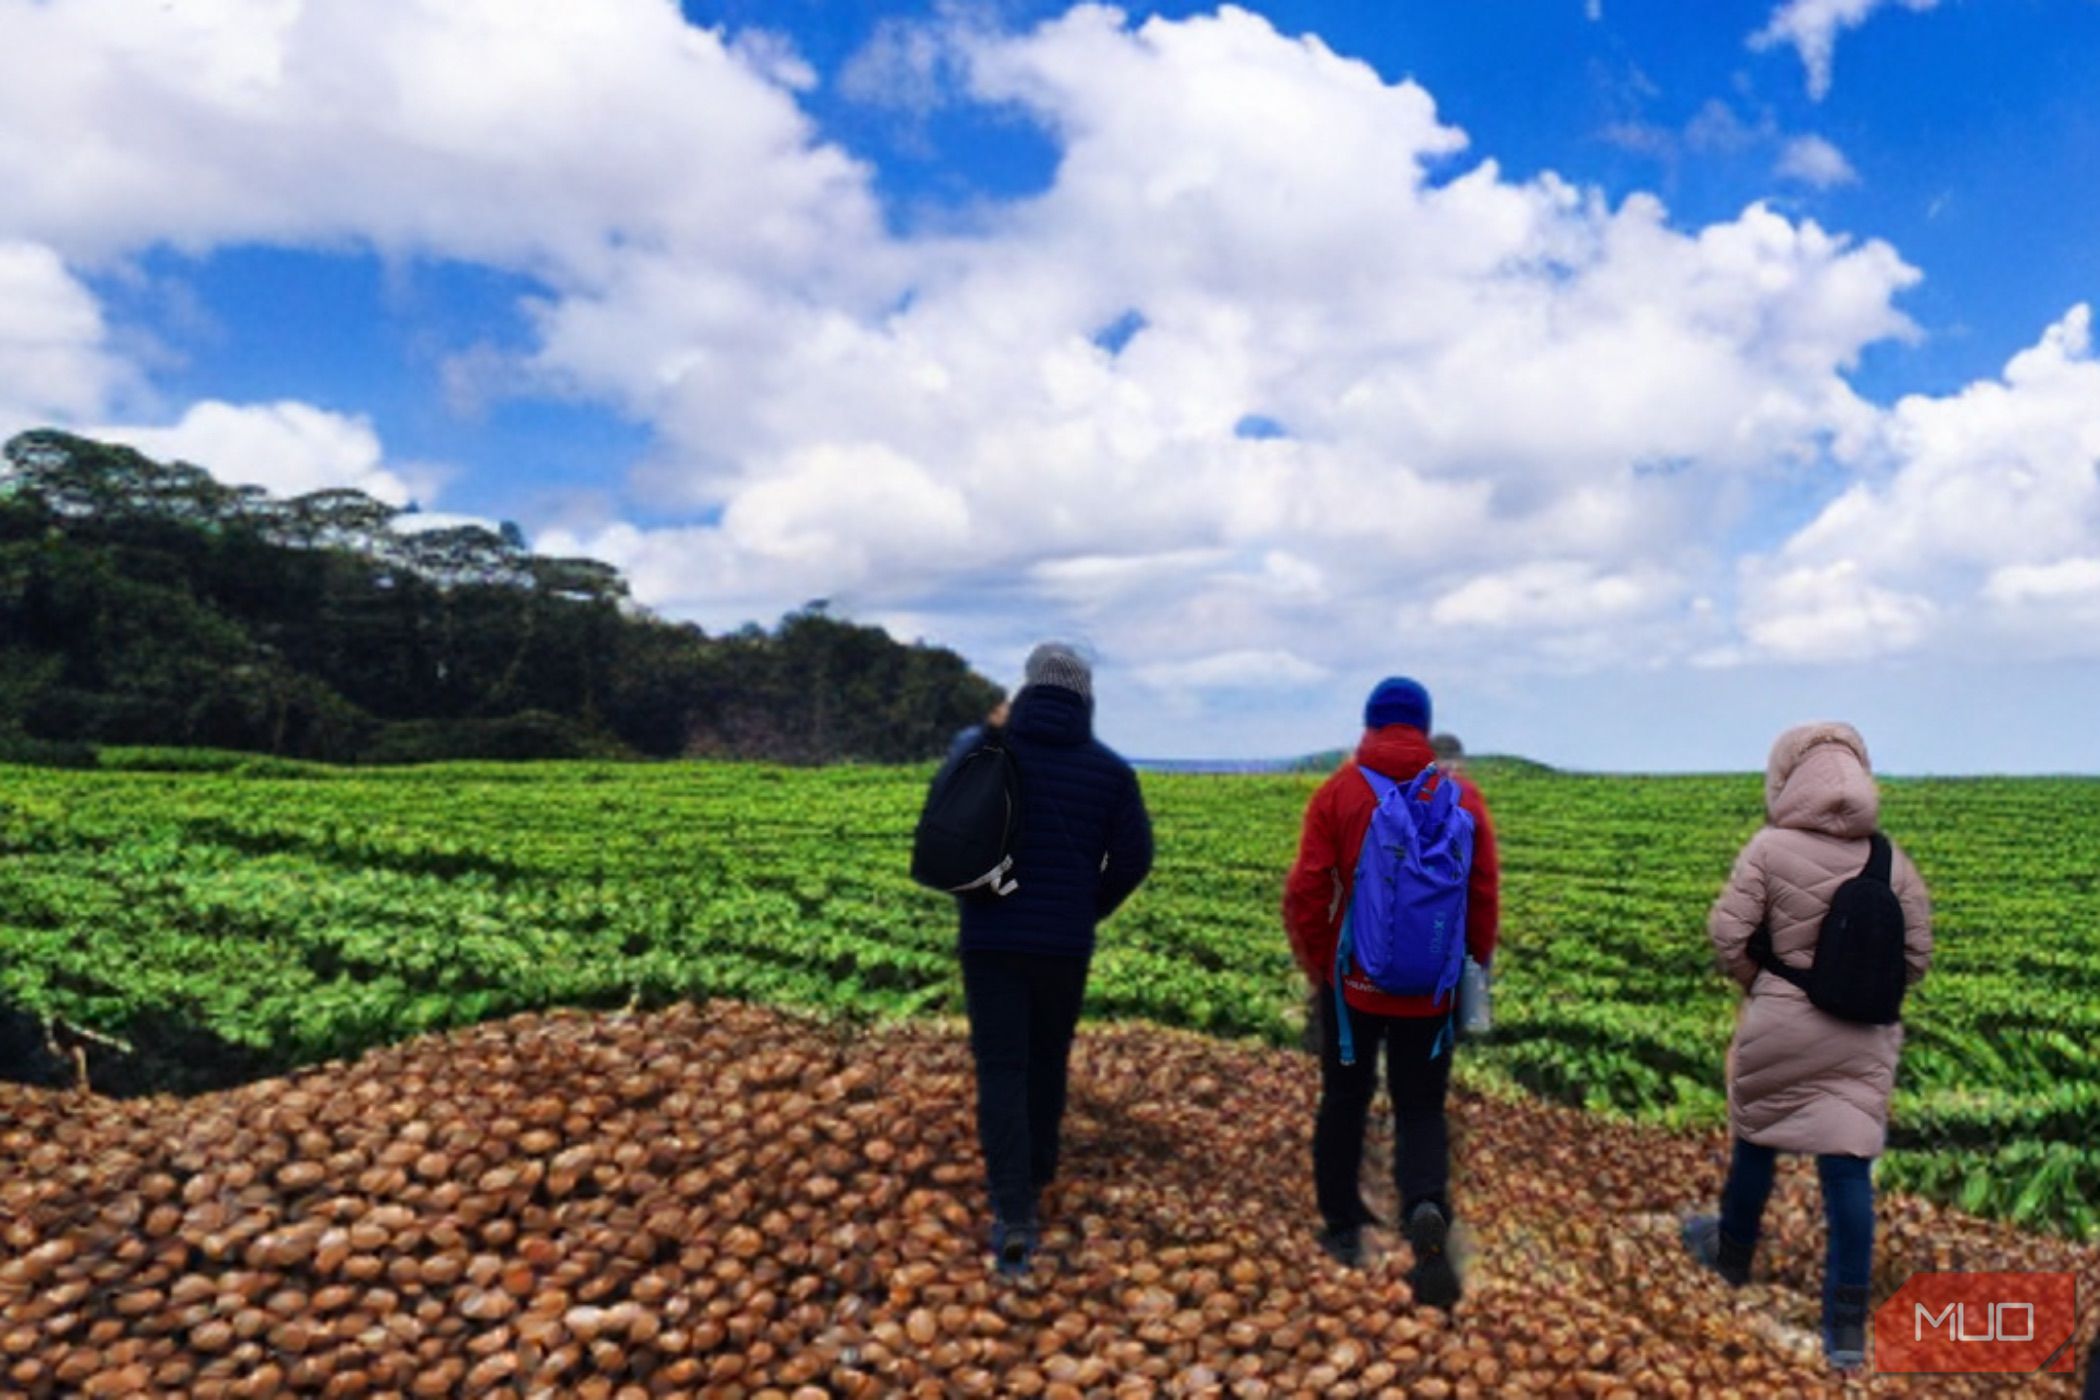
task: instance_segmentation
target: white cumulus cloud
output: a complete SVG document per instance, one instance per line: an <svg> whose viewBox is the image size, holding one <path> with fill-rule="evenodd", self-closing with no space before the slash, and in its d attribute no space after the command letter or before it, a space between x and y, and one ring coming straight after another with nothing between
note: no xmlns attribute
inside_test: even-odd
<svg viewBox="0 0 2100 1400"><path fill-rule="evenodd" d="M1893 252L1754 205L1735 219L1685 232L1648 196L1617 205L1553 176L1513 181L1440 118L1429 94L1242 11L1132 26L1115 12L1087 6L1024 34L951 33L973 98L1029 111L1063 147L1054 184L1039 196L987 209L969 226L872 247L861 300L750 304L712 268L667 256L634 260L600 292L547 303L542 367L651 415L667 441L640 483L662 509L710 510L719 525L574 537L645 569L637 591L728 626L736 609L850 592L870 608L923 618L969 611L982 579L997 578L1016 616L1084 617L1106 650L1192 667L1213 656L1295 654L1317 666L1454 631L1549 630L1562 600L1536 571L1566 568L1585 582L1586 617L1616 616L1636 594L1638 625L1681 629L1693 582L1716 571L1706 542L1751 504L1770 465L1871 436L1876 416L1845 381L1864 346L1911 332L1893 300L1917 275ZM815 449L862 453L876 443L912 466L909 478L869 474L915 510L840 507L835 528L776 523L848 497L843 481L791 466ZM1249 419L1283 425L1283 435L1241 436Z"/></svg>
<svg viewBox="0 0 2100 1400"><path fill-rule="evenodd" d="M111 346L107 318L96 295L50 246L17 240L0 242L0 440L29 427L52 426L129 444L151 456L205 464L224 481L260 485L283 495L330 486L355 486L396 504L410 499L411 482L385 464L378 436L369 421L292 401L242 406L207 399L192 405L172 424L137 426L110 422L110 415L148 399L145 372ZM425 475L418 483L431 488L435 481Z"/></svg>
<svg viewBox="0 0 2100 1400"><path fill-rule="evenodd" d="M42 244L0 237L0 440L23 428L97 415L139 378L135 369L109 347L107 325L97 297L66 266L56 251Z"/></svg>
<svg viewBox="0 0 2100 1400"><path fill-rule="evenodd" d="M415 494L407 480L386 466L380 440L368 418L344 415L295 401L245 405L208 400L192 405L174 424L154 427L107 425L85 429L90 436L125 443L154 458L186 460L206 467L223 482L264 487L275 495L288 496L330 487L356 488L393 505L407 504Z"/></svg>
<svg viewBox="0 0 2100 1400"><path fill-rule="evenodd" d="M1937 611L1931 600L1874 583L1856 561L1845 558L1826 565L1802 565L1771 573L1755 567L1747 570L1744 634L1764 655L1788 661L1837 662L1867 660L1908 651L1924 639L1935 622Z"/></svg>
<svg viewBox="0 0 2100 1400"><path fill-rule="evenodd" d="M1665 573L1612 573L1590 564L1545 560L1508 570L1476 576L1436 599L1430 608L1431 620L1442 626L1499 629L1535 627L1568 628L1612 624L1677 599L1680 583Z"/></svg>
<svg viewBox="0 0 2100 1400"><path fill-rule="evenodd" d="M159 243L200 250L233 242L360 243L394 252L463 258L531 271L564 285L594 281L634 248L673 249L736 273L806 267L841 232L859 232L876 218L860 168L834 148L817 143L790 90L812 75L775 35L728 36L688 25L666 0L189 0L161 5L115 0L7 0L0 4L0 176L8 190L5 225L72 258L100 258Z"/></svg>
<svg viewBox="0 0 2100 1400"><path fill-rule="evenodd" d="M1751 561L1750 572L1796 582L1796 592L1779 598L1770 585L1752 591L1747 632L1785 650L1779 614L1798 613L1814 582L1842 613L1889 624L1890 648L1925 643L1932 619L1941 619L1939 642L1971 656L2038 644L2049 653L2100 654L2100 634L2065 623L2090 616L2093 559L2100 550L2100 362L2093 353L2091 308L2080 304L2006 365L2003 375L1944 396L1908 395L1884 415L1865 454L1871 473L1838 495L1768 561Z"/></svg>
<svg viewBox="0 0 2100 1400"><path fill-rule="evenodd" d="M1026 637L1080 629L1105 658L1177 688L1230 690L1380 674L1405 654L1488 673L1738 655L1801 659L1933 647L1958 625L2017 630L2082 602L2080 563L2100 556L2092 496L2100 386L2081 309L1991 381L1879 408L1847 380L1868 347L1916 334L1898 301L1919 276L1892 247L1760 204L1690 227L1646 193L1619 200L1551 173L1515 178L1444 118L1430 93L1236 7L1171 21L1086 4L1020 33L991 28L951 5L927 25L885 28L847 76L861 97L915 112L954 101L1038 124L1059 156L1045 189L960 210L916 233L885 226L870 170L824 139L797 100L815 74L779 36L694 28L668 0L197 0L145 8L109 0L0 0L0 248L0 277L42 290L0 307L0 357L21 344L54 377L33 395L86 421L113 421L124 375L76 269L155 247L342 246L494 264L535 278L529 349L470 367L479 388L509 375L615 406L655 431L626 503L658 524L581 517L540 534L543 550L597 554L629 571L639 599L720 628L826 596L1016 664ZM397 499L424 483L385 455L370 421L312 405L202 403L128 439L284 490L350 483ZM1826 81L1833 38L1874 11L1872 0L1792 0L1759 39L1793 44ZM1756 559L1733 558L1739 531L1804 476L1829 484L1815 519ZM1717 105L1682 139L1718 150L1780 139ZM1829 143L1803 137L1786 176L1826 184L1850 169Z"/></svg>
<svg viewBox="0 0 2100 1400"><path fill-rule="evenodd" d="M2033 602L2054 602L2062 600L2100 601L2100 558L2073 557L2042 565L2009 565L1995 570L1985 584L1984 595L1993 602L2010 606Z"/></svg>

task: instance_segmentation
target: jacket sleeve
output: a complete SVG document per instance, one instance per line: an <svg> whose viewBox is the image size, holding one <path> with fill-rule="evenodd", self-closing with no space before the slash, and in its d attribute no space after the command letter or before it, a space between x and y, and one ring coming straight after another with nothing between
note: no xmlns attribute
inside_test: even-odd
<svg viewBox="0 0 2100 1400"><path fill-rule="evenodd" d="M1469 879L1467 906L1467 951L1474 961L1485 967L1490 965L1498 944L1499 922L1499 851L1494 827L1483 797L1475 786L1461 780L1462 804L1475 820L1474 850Z"/></svg>
<svg viewBox="0 0 2100 1400"><path fill-rule="evenodd" d="M1748 951L1749 938L1766 920L1769 894L1760 842L1754 837L1740 852L1728 880L1709 913L1708 931L1721 971L1748 990L1760 970Z"/></svg>
<svg viewBox="0 0 2100 1400"><path fill-rule="evenodd" d="M1111 814L1107 845L1097 886L1096 903L1097 918L1108 918L1148 876L1154 857L1154 846L1149 816L1136 775L1129 772L1123 793Z"/></svg>
<svg viewBox="0 0 2100 1400"><path fill-rule="evenodd" d="M1286 879L1282 914L1295 962L1316 985L1330 984L1343 885L1337 843L1336 822L1331 793L1338 778L1330 778L1311 797L1303 821L1298 855Z"/></svg>
<svg viewBox="0 0 2100 1400"><path fill-rule="evenodd" d="M1931 922L1931 905L1927 888L1908 855L1898 847L1894 853L1892 883L1904 913L1907 974L1907 985L1914 985L1924 977L1930 965L1934 946Z"/></svg>

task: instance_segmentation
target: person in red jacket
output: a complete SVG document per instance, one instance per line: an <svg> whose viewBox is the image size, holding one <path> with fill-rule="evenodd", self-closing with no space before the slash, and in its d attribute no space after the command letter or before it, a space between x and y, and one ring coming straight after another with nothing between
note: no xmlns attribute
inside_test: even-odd
<svg viewBox="0 0 2100 1400"><path fill-rule="evenodd" d="M1322 1089L1312 1153L1324 1249L1350 1268L1362 1263L1361 1227L1376 1220L1360 1200L1358 1181L1368 1111L1376 1086L1377 1047L1383 1042L1396 1131L1395 1174L1402 1220L1416 1256L1412 1279L1418 1299L1447 1309L1459 1298L1460 1282L1445 1249L1451 1211L1446 1113L1455 996L1393 996L1378 990L1352 963L1342 980L1356 1057L1353 1065L1342 1064L1333 983L1340 930L1351 903L1356 866L1375 806L1373 791L1358 769L1367 767L1404 786L1435 760L1429 740L1431 706L1428 692L1414 680L1394 676L1376 686L1364 707L1365 732L1355 754L1315 792L1305 813L1299 852L1286 884L1283 917L1294 955L1320 996ZM1494 832L1481 794L1467 779L1450 777L1460 783L1461 806L1474 817L1475 834L1467 897L1466 940L1468 954L1485 968L1494 954L1499 910L1499 871Z"/></svg>

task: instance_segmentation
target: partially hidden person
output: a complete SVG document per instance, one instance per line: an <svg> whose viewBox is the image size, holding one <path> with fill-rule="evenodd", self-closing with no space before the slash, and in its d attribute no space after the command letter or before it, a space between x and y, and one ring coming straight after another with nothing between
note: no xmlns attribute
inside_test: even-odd
<svg viewBox="0 0 2100 1400"><path fill-rule="evenodd" d="M1437 769L1430 743L1431 699L1414 679L1392 676L1376 685L1364 706L1364 731L1353 757L1323 783L1306 808L1297 858L1286 881L1283 916L1294 957L1319 996L1321 1091L1312 1147L1321 1247L1349 1268L1363 1262L1363 1227L1378 1223L1359 1195L1360 1168L1380 1046L1384 1048L1395 1135L1394 1171L1401 1221L1415 1257L1410 1278L1418 1300L1449 1309L1463 1290L1447 1244L1454 1216L1445 1107L1452 1063L1459 960L1466 954L1485 967L1495 954L1499 909L1499 861L1489 809L1472 783ZM1414 855L1443 861L1442 941L1434 951L1442 973L1422 990L1400 993L1382 986L1345 945L1364 949L1367 930L1359 927L1358 870L1376 868L1381 881L1395 878L1385 850L1366 837L1395 819L1427 845ZM1387 802L1410 803L1377 818Z"/></svg>
<svg viewBox="0 0 2100 1400"><path fill-rule="evenodd" d="M977 1084L977 1120L993 1211L991 1241L997 1268L1010 1277L1026 1275L1038 1245L1038 1198L1056 1176L1070 1052L1099 923L1111 915L1145 880L1154 858L1150 819L1132 767L1093 736L1092 667L1073 647L1047 642L1031 652L1004 726L1004 741L1018 770L1021 814L1010 895L977 894L959 899L961 965Z"/></svg>
<svg viewBox="0 0 2100 1400"><path fill-rule="evenodd" d="M1872 1166L1885 1147L1890 1102L1904 1036L1900 1018L1883 1024L1853 1020L1824 1009L1803 986L1819 960L1832 972L1838 948L1818 948L1825 938L1857 940L1880 915L1886 951L1878 971L1867 952L1852 975L1860 986L1878 976L1890 980L1895 1000L1926 974L1933 947L1928 890L1908 855L1879 833L1879 794L1863 738L1849 724L1816 722L1781 733L1767 759L1765 786L1766 823L1743 848L1709 916L1709 934L1720 968L1743 989L1726 1069L1733 1156L1717 1213L1687 1218L1682 1235L1693 1256L1735 1286L1747 1282L1780 1152L1814 1155L1828 1232L1823 1298L1823 1342L1829 1363L1847 1372L1864 1366L1875 1221ZM1853 912L1848 922L1826 920L1837 900Z"/></svg>
<svg viewBox="0 0 2100 1400"><path fill-rule="evenodd" d="M989 731L1003 732L1010 719L1011 705L1009 697L1001 697L991 708L982 722L966 726L954 735L944 761L944 767L955 764L980 743Z"/></svg>

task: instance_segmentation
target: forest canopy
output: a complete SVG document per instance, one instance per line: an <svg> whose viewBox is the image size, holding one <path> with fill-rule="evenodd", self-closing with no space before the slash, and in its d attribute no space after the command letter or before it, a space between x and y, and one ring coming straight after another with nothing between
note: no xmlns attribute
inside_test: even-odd
<svg viewBox="0 0 2100 1400"><path fill-rule="evenodd" d="M768 631L753 624L722 637L654 616L633 602L621 574L601 561L533 555L515 525L417 527L417 513L352 490L324 490L287 499L219 482L206 469L51 430L15 436L0 455L0 757L57 758L99 744L217 747L339 762L701 755L793 762L918 760L938 755L957 729L982 717L1000 692L949 649L902 642L810 603Z"/></svg>

